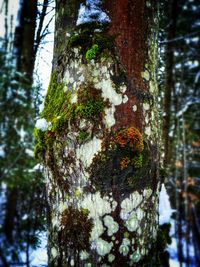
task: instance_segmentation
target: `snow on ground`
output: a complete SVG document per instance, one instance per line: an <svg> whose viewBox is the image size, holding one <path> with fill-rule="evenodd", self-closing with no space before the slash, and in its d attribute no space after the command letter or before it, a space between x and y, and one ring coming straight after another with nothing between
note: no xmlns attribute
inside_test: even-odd
<svg viewBox="0 0 200 267"><path fill-rule="evenodd" d="M38 267L47 266L47 233L45 232L43 232L39 234L40 236L41 243L39 247L31 253L31 256L30 256L32 260L31 265L31 267Z"/></svg>
<svg viewBox="0 0 200 267"><path fill-rule="evenodd" d="M162 225L166 223L169 223L170 221L171 216L175 210L172 209L171 206L169 199L169 196L166 189L164 184L162 184L160 193L159 198L159 225Z"/></svg>
<svg viewBox="0 0 200 267"><path fill-rule="evenodd" d="M167 251L169 252L170 256L170 267L179 267L180 265L179 261L178 260L178 255L177 240L175 237L175 220L171 219L170 223L171 223L170 235L172 238L172 243L168 246ZM194 248L192 243L189 244L189 248L190 262L189 267L197 267L195 263L195 253ZM184 237L182 240L183 252L184 258L186 258L186 241ZM187 263L182 263L182 267L184 267L189 266L185 264ZM191 235L190 240L192 240L192 236ZM183 226L183 233L184 231L185 230Z"/></svg>

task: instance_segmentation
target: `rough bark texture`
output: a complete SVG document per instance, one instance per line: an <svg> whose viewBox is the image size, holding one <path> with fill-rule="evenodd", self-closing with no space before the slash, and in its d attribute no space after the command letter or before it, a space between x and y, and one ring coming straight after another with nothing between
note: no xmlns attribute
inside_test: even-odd
<svg viewBox="0 0 200 267"><path fill-rule="evenodd" d="M79 7L81 2L84 2L84 0L57 0L56 3L56 11L55 28L56 30L54 40L54 52L53 65L53 69L55 69L61 64L62 58L62 52L66 50L66 44L70 34L71 34L76 26L76 21L78 14Z"/></svg>
<svg viewBox="0 0 200 267"><path fill-rule="evenodd" d="M156 241L158 218L157 208L159 184L158 123L156 107L157 88L155 75L156 67L156 15L152 16L155 7L152 1L112 1L107 2L104 8L108 12L112 22L107 26L93 23L76 27L60 53L56 47L55 52L56 63L54 67L45 103L45 107L41 116L47 121L46 128L36 130L38 141L35 154L44 158L46 169L49 205L50 209L49 218L49 266L151 266L151 261L149 257ZM68 32L64 25L61 30L60 26L65 24L57 23L55 34L58 41L60 31ZM57 5L58 18L60 13L60 5ZM63 60L57 62L58 57Z"/></svg>

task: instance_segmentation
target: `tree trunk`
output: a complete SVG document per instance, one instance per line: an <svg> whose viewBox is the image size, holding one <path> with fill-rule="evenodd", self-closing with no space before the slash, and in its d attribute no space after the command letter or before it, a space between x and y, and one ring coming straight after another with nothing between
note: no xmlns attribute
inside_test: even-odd
<svg viewBox="0 0 200 267"><path fill-rule="evenodd" d="M173 77L174 55L174 45L175 47L173 40L175 38L176 34L177 15L178 9L178 1L176 0L172 0L170 1L169 2L169 7L170 11L169 18L170 19L167 37L166 52L166 74L165 81L164 102L164 110L163 127L163 131L164 149L165 153L164 160L164 167L168 167L168 165L170 162L170 152L172 148L171 149L169 134L170 130L171 110L171 102L172 92L174 85Z"/></svg>
<svg viewBox="0 0 200 267"><path fill-rule="evenodd" d="M16 56L16 71L24 74L15 78L24 86L27 99L27 106L31 108L32 102L32 81L34 65L35 57L33 57L34 45L34 37L36 25L37 7L37 1L33 0L25 0L20 2L21 4L18 13L18 25L15 29L14 43L13 47L14 53ZM12 236L14 228L18 197L19 191L20 190L18 184L12 188L7 190L7 199L5 217L4 225L5 231L6 236L9 241L13 241ZM10 140L11 144L13 141L13 144L8 146L7 151L8 155L15 155L16 151L12 148L20 141L15 137ZM27 118L27 122L31 123L30 119L30 115L28 112L23 114L23 119ZM13 122L10 117L11 130L13 126ZM16 99L16 95L13 89L13 95ZM15 119L16 121L16 115L14 115ZM22 166L25 168L25 165Z"/></svg>
<svg viewBox="0 0 200 267"><path fill-rule="evenodd" d="M16 56L16 67L17 71L24 73L26 73L26 78L29 79L29 85L32 85L32 79L35 59L34 46L34 41L36 25L37 7L37 1L31 0L23 0L22 2L21 0L21 5L18 14L18 24L16 28L15 27L14 46L14 53Z"/></svg>
<svg viewBox="0 0 200 267"><path fill-rule="evenodd" d="M155 246L158 224L159 156L159 122L157 112L156 56L157 52L156 39L157 22L156 7L153 0L147 2L141 0L129 1L112 0L104 2L104 9L112 21L108 24L94 22L75 26L76 19L69 25L63 22L65 11L72 1L57 1L56 14L54 61L52 76L45 102L45 106L36 130L38 141L35 151L36 155L43 158L46 169L49 207L49 237L48 244L49 266L157 266L153 260L152 250ZM73 14L79 14L74 4Z"/></svg>

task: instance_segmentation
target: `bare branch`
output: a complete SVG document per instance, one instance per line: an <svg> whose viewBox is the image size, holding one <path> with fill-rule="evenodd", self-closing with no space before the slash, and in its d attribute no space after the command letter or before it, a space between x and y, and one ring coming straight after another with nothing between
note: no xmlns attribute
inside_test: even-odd
<svg viewBox="0 0 200 267"><path fill-rule="evenodd" d="M43 26L45 16L46 16L47 9L49 0L44 0L43 2L43 6L42 11L40 17L40 19L38 29L36 35L35 45L35 49L34 50L35 54L37 53L38 47L40 43L41 39L41 34Z"/></svg>

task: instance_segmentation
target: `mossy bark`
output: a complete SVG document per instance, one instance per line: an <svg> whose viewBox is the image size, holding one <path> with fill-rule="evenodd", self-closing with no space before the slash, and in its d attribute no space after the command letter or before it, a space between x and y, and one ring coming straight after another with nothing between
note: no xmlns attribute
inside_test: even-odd
<svg viewBox="0 0 200 267"><path fill-rule="evenodd" d="M113 1L105 5L105 9L112 20L109 25L102 25L98 23L85 24L74 28L74 32L66 42L62 42L62 52L55 50L54 59L63 58L54 67L54 78L51 82L47 95L44 110L41 116L48 121L49 125L45 132L37 134L40 145L39 155L43 158L46 170L49 208L49 266L157 266L153 257L147 257L155 247L158 225L159 162L158 121L156 101L157 97L156 74L156 18L154 1ZM60 27L63 23L57 24L55 33L58 40L62 31ZM57 20L60 15L61 7L57 5ZM62 29L67 34L67 26Z"/></svg>

